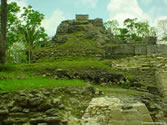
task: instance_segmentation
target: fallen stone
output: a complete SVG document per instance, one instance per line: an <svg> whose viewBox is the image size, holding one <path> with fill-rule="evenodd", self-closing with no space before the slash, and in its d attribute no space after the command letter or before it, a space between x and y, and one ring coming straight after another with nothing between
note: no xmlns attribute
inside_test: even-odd
<svg viewBox="0 0 167 125"><path fill-rule="evenodd" d="M59 125L61 121L58 117L47 117L43 120L48 123L53 123L57 125L58 124Z"/></svg>
<svg viewBox="0 0 167 125"><path fill-rule="evenodd" d="M39 111L45 111L51 108L52 106L50 102L45 102L41 104L40 104L38 108Z"/></svg>
<svg viewBox="0 0 167 125"><path fill-rule="evenodd" d="M8 109L3 109L1 110L0 108L0 116L8 115L9 113Z"/></svg>
<svg viewBox="0 0 167 125"><path fill-rule="evenodd" d="M22 112L23 110L23 108L21 107L15 106L9 111L12 112Z"/></svg>
<svg viewBox="0 0 167 125"><path fill-rule="evenodd" d="M46 111L46 115L51 116L58 116L58 111L55 109L50 109Z"/></svg>
<svg viewBox="0 0 167 125"><path fill-rule="evenodd" d="M81 120L81 125L101 125L105 124L112 125L142 125L142 122L153 122L148 110L144 104L140 102L136 102L132 103L133 102L127 103L128 99L126 102L122 101L118 98L112 97L101 97L99 98L93 98L88 107L86 110L86 111Z"/></svg>
<svg viewBox="0 0 167 125"><path fill-rule="evenodd" d="M35 97L37 98L33 98L29 99L29 102L30 106L36 106L40 105L43 101L44 100L40 97Z"/></svg>

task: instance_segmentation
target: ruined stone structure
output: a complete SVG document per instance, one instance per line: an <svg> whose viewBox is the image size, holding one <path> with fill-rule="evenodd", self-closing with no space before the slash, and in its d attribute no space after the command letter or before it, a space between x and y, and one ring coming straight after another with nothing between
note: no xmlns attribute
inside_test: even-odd
<svg viewBox="0 0 167 125"><path fill-rule="evenodd" d="M62 23L58 26L56 34L53 38L54 46L52 49L47 49L45 52L44 48L42 51L34 52L33 63L42 58L49 57L50 57L55 59L63 57L82 57L80 56L85 57L89 56L93 57L102 58L103 54L103 50L101 46L101 45L111 41L112 36L111 33L106 30L103 24L103 20L99 18L93 19L88 19L88 15L76 15L76 19L72 20L68 20L62 21ZM69 45L68 50L62 45L68 44Z"/></svg>
<svg viewBox="0 0 167 125"><path fill-rule="evenodd" d="M145 55L167 55L167 46L165 45L159 45L153 44L155 45L149 44L151 45L147 44L149 45L143 44L118 44L114 46L105 46L104 51L105 49L105 58L119 57L124 56L122 57L130 56Z"/></svg>
<svg viewBox="0 0 167 125"><path fill-rule="evenodd" d="M123 41L113 38L111 31L107 31L104 26L103 24L103 20L99 18L93 19L89 19L89 15L82 15L78 14L74 20L68 20L62 21L62 23L58 26L56 34L53 38L55 49L47 50L47 52L43 50L35 53L33 58L33 62L35 62L38 60L47 56L55 59L59 58L64 57L86 56L97 57L101 59L117 57L135 56L138 55L167 55L167 46L163 45L156 45L157 39L153 37L149 37L142 40L144 41ZM63 48L59 47L59 45L63 45L68 42L71 49L72 48L73 48L72 52L66 52L67 49L62 47ZM94 41L94 46L93 44L91 48L86 48L86 44L90 44L85 42L86 41L90 41L90 42ZM80 45L85 43L85 49L80 46L74 47L74 40L76 44L80 44ZM61 51L64 50L63 52Z"/></svg>
<svg viewBox="0 0 167 125"><path fill-rule="evenodd" d="M86 112L82 118L82 125L142 125L145 123L149 123L153 122L148 110L145 105L145 104L139 102L133 103L127 104L129 103L123 103L119 98L111 97L102 97L98 98L93 98L89 105L89 106L86 111Z"/></svg>
<svg viewBox="0 0 167 125"><path fill-rule="evenodd" d="M89 20L89 15L86 15L76 14L76 20Z"/></svg>

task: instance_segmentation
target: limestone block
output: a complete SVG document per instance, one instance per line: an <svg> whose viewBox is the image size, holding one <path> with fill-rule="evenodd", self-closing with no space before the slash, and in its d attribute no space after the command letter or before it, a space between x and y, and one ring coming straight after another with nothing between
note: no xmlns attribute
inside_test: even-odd
<svg viewBox="0 0 167 125"><path fill-rule="evenodd" d="M147 45L147 55L157 54L157 45Z"/></svg>
<svg viewBox="0 0 167 125"><path fill-rule="evenodd" d="M88 20L89 19L89 15L84 14L86 15L78 14L76 14L76 20Z"/></svg>
<svg viewBox="0 0 167 125"><path fill-rule="evenodd" d="M144 125L141 123L146 122L153 122L148 110L144 104L140 102L128 103L128 101L123 102L121 99L113 97L102 97L98 98L94 98L90 103L86 111L81 120L81 125ZM129 108L124 108L127 104ZM96 112L92 114L92 112Z"/></svg>
<svg viewBox="0 0 167 125"><path fill-rule="evenodd" d="M149 114L149 112L146 106L144 105L146 104L140 103L135 103L137 104L133 104L133 108L134 108L139 112L137 113L144 114Z"/></svg>
<svg viewBox="0 0 167 125"><path fill-rule="evenodd" d="M145 45L136 45L135 48L135 55L146 55L147 53L147 46Z"/></svg>
<svg viewBox="0 0 167 125"><path fill-rule="evenodd" d="M144 116L143 114L143 121L149 122L153 122L153 121L150 115L149 114L145 114Z"/></svg>
<svg viewBox="0 0 167 125"><path fill-rule="evenodd" d="M157 52L158 54L162 54L167 55L167 46L165 45L157 45Z"/></svg>
<svg viewBox="0 0 167 125"><path fill-rule="evenodd" d="M125 44L124 45L114 46L112 48L112 53L115 55L134 55L135 53L135 47L133 45L129 45Z"/></svg>

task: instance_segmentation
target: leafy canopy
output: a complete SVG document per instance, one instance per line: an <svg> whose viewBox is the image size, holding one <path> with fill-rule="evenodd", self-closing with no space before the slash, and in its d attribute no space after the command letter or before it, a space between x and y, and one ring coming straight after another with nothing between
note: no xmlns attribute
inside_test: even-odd
<svg viewBox="0 0 167 125"><path fill-rule="evenodd" d="M42 20L44 19L44 15L37 11L32 8L32 6L24 7L23 8L19 6L18 6L16 2L13 2L8 4L7 13L8 18L7 21L7 48L8 52L12 52L12 55L11 53L9 54L14 60L19 57L15 57L19 55L21 59L23 54L25 55L25 53L28 57L27 59L30 61L32 55L32 51L34 48L43 46L46 44L44 43L48 41L48 36L45 32L45 30L41 25ZM18 45L18 43L21 44L22 48L13 50L13 48L16 48L15 45L19 46ZM25 45L23 46L22 47L22 42ZM23 11L23 12L21 11L22 9ZM12 49L12 51L9 50ZM23 49L24 51L24 52L22 51ZM29 54L27 53L28 51L29 53ZM1 8L0 10L1 12ZM17 44L15 44L16 42ZM21 54L18 54L19 53Z"/></svg>
<svg viewBox="0 0 167 125"><path fill-rule="evenodd" d="M149 22L142 22L137 20L137 18L132 19L128 18L129 19L125 19L123 24L124 26L125 27L120 27L118 21L115 20L109 21L105 23L104 22L104 27L105 25L106 29L111 30L111 31L116 38L123 40L128 40L130 39L139 41L146 37L151 36L156 36L156 32L155 28L150 26L148 23Z"/></svg>

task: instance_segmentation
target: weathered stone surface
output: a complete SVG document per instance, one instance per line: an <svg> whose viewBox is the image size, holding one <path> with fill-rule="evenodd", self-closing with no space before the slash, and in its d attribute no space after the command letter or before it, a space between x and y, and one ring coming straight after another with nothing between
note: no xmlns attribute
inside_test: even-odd
<svg viewBox="0 0 167 125"><path fill-rule="evenodd" d="M58 111L55 109L50 109L46 111L46 115L51 116L58 116Z"/></svg>
<svg viewBox="0 0 167 125"><path fill-rule="evenodd" d="M23 110L23 108L16 106L15 106L9 111L12 112L22 112Z"/></svg>
<svg viewBox="0 0 167 125"><path fill-rule="evenodd" d="M86 86L84 90L82 90L82 92L84 95L95 94L95 90L93 86L89 85L87 87Z"/></svg>
<svg viewBox="0 0 167 125"><path fill-rule="evenodd" d="M145 37L142 41L145 43L150 45L151 44L156 44L157 42L157 37Z"/></svg>
<svg viewBox="0 0 167 125"><path fill-rule="evenodd" d="M158 94L156 95L160 94L160 93L157 87L149 86L147 88L149 92L153 94Z"/></svg>
<svg viewBox="0 0 167 125"><path fill-rule="evenodd" d="M42 117L38 117L36 118L32 118L30 121L31 124L36 124L45 122L44 118Z"/></svg>
<svg viewBox="0 0 167 125"><path fill-rule="evenodd" d="M57 36L59 37L55 37L55 41L58 43L65 43L68 39L68 37L66 36Z"/></svg>
<svg viewBox="0 0 167 125"><path fill-rule="evenodd" d="M27 118L9 118L5 120L4 121L5 125L8 125L21 124L25 123L29 120Z"/></svg>
<svg viewBox="0 0 167 125"><path fill-rule="evenodd" d="M27 123L23 123L23 125L31 125L28 121Z"/></svg>
<svg viewBox="0 0 167 125"><path fill-rule="evenodd" d="M89 15L84 14L86 15L76 14L76 20L88 20L89 19Z"/></svg>
<svg viewBox="0 0 167 125"><path fill-rule="evenodd" d="M50 102L48 101L49 102L45 102L40 105L39 104L38 110L41 111L45 111L51 108L52 106Z"/></svg>
<svg viewBox="0 0 167 125"><path fill-rule="evenodd" d="M105 58L118 57L125 56L123 57L127 56L142 55L167 55L167 46L163 45L142 44L117 44L113 46L108 46L104 47L105 54Z"/></svg>
<svg viewBox="0 0 167 125"><path fill-rule="evenodd" d="M8 115L9 113L8 109L0 109L0 116Z"/></svg>
<svg viewBox="0 0 167 125"><path fill-rule="evenodd" d="M135 48L135 55L146 55L147 53L147 46L143 45L136 45Z"/></svg>
<svg viewBox="0 0 167 125"><path fill-rule="evenodd" d="M9 94L5 101L0 95L0 110L9 110L7 114L0 116L0 123L3 125L36 125L41 124L54 125L55 123L59 125L80 125L80 118L82 117L81 121L83 125L90 125L88 124L94 125L98 124L99 125L104 125L105 122L108 125L140 125L144 121L148 121L152 122L152 119L144 103L146 104L151 113L154 119L163 120L167 117L166 102L162 102L162 105L156 104L151 104L154 102L153 99L157 102L161 102L161 99L151 94L146 94L142 95L140 100L144 99L142 104L133 98L126 96L125 98L121 97L119 98L115 96L113 97L105 97L95 98L91 101L88 107L89 100L94 97L98 97L107 93L104 90L103 94L93 94L95 89L90 86L85 87L78 88L68 87L60 87L49 89L37 89L30 91L31 90L24 91L21 95L25 97L28 100L39 99L36 97L42 97L43 101L42 103L36 106L30 106L30 101L28 101L28 106L20 105L15 97L20 97L20 94L14 93L14 97ZM13 103L12 106L2 106L6 104L16 101L16 103ZM38 110L38 107L42 104L46 104L46 107L42 105L42 110ZM87 111L85 110L88 105ZM137 99L138 101L138 97L134 97ZM138 86L142 88L139 84ZM107 88L108 90L112 88ZM66 95L67 97L63 96ZM49 103L49 109L48 105ZM100 91L102 90L97 90Z"/></svg>
<svg viewBox="0 0 167 125"><path fill-rule="evenodd" d="M59 125L61 121L58 117L48 117L43 120L48 123L53 123L57 125Z"/></svg>
<svg viewBox="0 0 167 125"><path fill-rule="evenodd" d="M40 105L43 101L43 98L39 97L37 97L29 99L29 102L30 106L36 106Z"/></svg>
<svg viewBox="0 0 167 125"><path fill-rule="evenodd" d="M53 98L52 101L53 106L56 107L60 105L61 103L61 99L59 98Z"/></svg>
<svg viewBox="0 0 167 125"><path fill-rule="evenodd" d="M167 71L165 71L162 69L163 70L159 69L158 68L158 72L157 70L155 75L157 83L159 83L159 86L158 87L162 95L166 97L167 95L167 76L166 78L167 74Z"/></svg>
<svg viewBox="0 0 167 125"><path fill-rule="evenodd" d="M46 123L39 123L36 125L49 125Z"/></svg>
<svg viewBox="0 0 167 125"><path fill-rule="evenodd" d="M83 116L81 122L82 125L101 125L105 124L112 125L112 124L117 125L142 125L142 122L153 122L151 117L149 113L147 108L146 108L145 104L138 102L133 103L128 106L125 107L125 103L123 102L118 98L112 97L114 98L105 97L101 97L99 98L94 98L90 103L87 109L85 114Z"/></svg>
<svg viewBox="0 0 167 125"><path fill-rule="evenodd" d="M150 45L146 46L147 48L147 53L145 54L149 55L156 54L158 53L157 46L157 45ZM144 55L144 54L143 53L143 55Z"/></svg>
<svg viewBox="0 0 167 125"><path fill-rule="evenodd" d="M18 96L20 97L16 97L16 103L18 103L18 105L25 107L29 106L28 102L28 100L29 102L28 97L24 96Z"/></svg>

